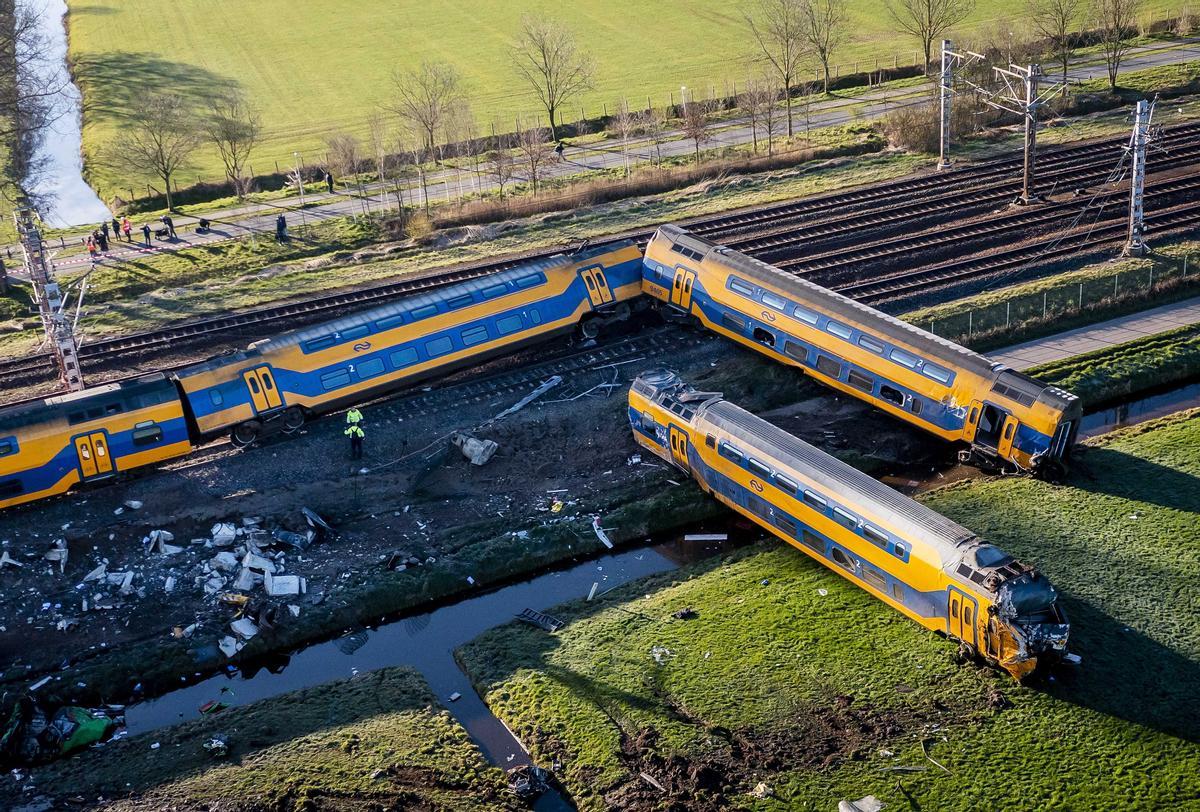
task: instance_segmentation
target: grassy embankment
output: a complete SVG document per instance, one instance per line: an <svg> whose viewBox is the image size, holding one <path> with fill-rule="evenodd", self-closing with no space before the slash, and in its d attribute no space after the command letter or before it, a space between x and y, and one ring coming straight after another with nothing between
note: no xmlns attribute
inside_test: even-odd
<svg viewBox="0 0 1200 812"><path fill-rule="evenodd" d="M581 601L553 610L569 624L555 635L512 624L488 633L458 652L495 712L546 762L562 759L562 777L584 810L643 802L646 808L674 803L681 808L831 809L839 799L874 794L896 809L974 810L1003 808L1149 810L1184 807L1200 799L1200 727L1190 709L1200 700L1200 616L1188 609L1200 600L1200 530L1197 526L1200 415L1196 412L1091 442L1069 486L1055 486L1028 479L992 479L941 489L925 496L926 502L1043 570L1060 588L1082 664L1045 689L1023 688L995 671L957 661L954 646L895 613L853 585L775 540L675 573L634 583L591 603ZM700 613L694 620L674 620L670 614L688 606ZM642 771L667 787L665 795L638 776ZM749 794L761 780L770 791L763 800Z"/></svg>
<svg viewBox="0 0 1200 812"><path fill-rule="evenodd" d="M109 800L104 809L123 810L219 808L229 810L295 809L350 810L368 808L466 810L516 810L502 771L489 766L463 729L441 708L420 676L405 668L389 668L291 693L91 750L33 772L37 787L61 801L78 795L89 802L101 796ZM202 749L205 741L218 732L229 736L231 754L220 761Z"/></svg>
<svg viewBox="0 0 1200 812"><path fill-rule="evenodd" d="M509 48L524 12L545 12L571 27L597 62L595 87L579 101L590 116L623 98L640 107L648 94L659 107L683 85L706 98L714 84L720 95L727 80L744 81L753 45L739 12L718 1L656 3L651 14L635 0L592 0L566 5L539 0L521 5L437 2L400 7L378 0L349 4L307 0L268 0L249 6L229 0L182 0L165 16L153 0L137 0L115 5L96 0L70 0L70 54L85 100L84 144L95 181L104 197L138 183L92 161L105 145L120 145L119 130L149 84L202 100L226 87L242 90L262 111L267 136L253 163L259 171L291 162L295 150L312 159L324 152L323 136L342 129L366 136L366 116L391 100L393 71L440 59L455 65L483 131L496 121L500 130L509 130L514 116L538 113L534 100L509 68ZM847 72L855 59L888 63L897 51L902 65L912 61L913 42L895 33L879 0L857 0L849 6L854 41L839 49L836 60ZM1001 1L979 2L962 31L975 31L1012 12ZM197 155L195 173L209 180L222 176L211 149ZM1176 8L1170 0L1151 0L1146 13ZM574 104L565 117L576 119L580 104Z"/></svg>

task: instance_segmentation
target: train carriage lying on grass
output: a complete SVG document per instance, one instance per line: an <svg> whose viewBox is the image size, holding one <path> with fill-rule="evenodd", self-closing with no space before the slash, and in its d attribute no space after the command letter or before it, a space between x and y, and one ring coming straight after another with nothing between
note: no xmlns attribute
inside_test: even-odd
<svg viewBox="0 0 1200 812"><path fill-rule="evenodd" d="M67 492L71 487L188 454L193 447L228 433L235 444L246 446L265 434L296 431L307 419L575 331L591 338L605 322L627 318L633 302L641 300L641 254L631 242L621 242L532 261L499 273L405 298L334 321L258 342L246 350L202 362L167 375L161 373L72 394L0 408L0 509Z"/></svg>
<svg viewBox="0 0 1200 812"><path fill-rule="evenodd" d="M1046 385L958 345L760 261L695 236L675 225L660 226L645 252L645 293L694 318L703 326L803 371L817 380L950 441L967 445L959 457L965 462L1052 477L1062 477L1083 409L1077 397L1056 387Z"/></svg>
<svg viewBox="0 0 1200 812"><path fill-rule="evenodd" d="M697 392L667 370L639 375L630 389L628 413L636 442L696 479L706 492L929 629L945 634L1019 680L1061 659L1066 650L1069 627L1052 585L1032 567L1020 563L972 532L778 428L723 400L719 394Z"/></svg>

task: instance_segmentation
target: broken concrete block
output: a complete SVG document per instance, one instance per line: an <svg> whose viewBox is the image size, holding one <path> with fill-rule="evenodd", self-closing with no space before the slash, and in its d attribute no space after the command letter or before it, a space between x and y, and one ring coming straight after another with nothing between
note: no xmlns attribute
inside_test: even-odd
<svg viewBox="0 0 1200 812"><path fill-rule="evenodd" d="M9 566L21 568L25 565L17 561L10 556L6 550L0 556L0 570L6 566Z"/></svg>
<svg viewBox="0 0 1200 812"><path fill-rule="evenodd" d="M176 584L176 578L173 576L168 576L165 581L164 586L164 591L168 593L173 592Z"/></svg>
<svg viewBox="0 0 1200 812"><path fill-rule="evenodd" d="M54 546L44 554L44 559L51 562L56 562L60 564L60 572L65 571L65 565L68 559L69 555L65 541L60 539L54 542Z"/></svg>
<svg viewBox="0 0 1200 812"><path fill-rule="evenodd" d="M294 604L290 604L286 606L293 617L299 617L301 612L300 606Z"/></svg>
<svg viewBox="0 0 1200 812"><path fill-rule="evenodd" d="M213 524L211 531L212 543L216 546L228 546L233 544L237 536L236 529L232 524L226 523Z"/></svg>
<svg viewBox="0 0 1200 812"><path fill-rule="evenodd" d="M106 564L102 563L91 571L84 577L83 582L87 583L88 582L105 580L106 574Z"/></svg>
<svg viewBox="0 0 1200 812"><path fill-rule="evenodd" d="M226 551L222 551L212 558L209 562L212 568L224 572L234 572L238 567L238 558L234 553Z"/></svg>
<svg viewBox="0 0 1200 812"><path fill-rule="evenodd" d="M242 559L242 566L259 572L266 573L268 572L274 574L277 570L276 565L270 560L264 557L248 551Z"/></svg>
<svg viewBox="0 0 1200 812"><path fill-rule="evenodd" d="M129 595L132 591L132 582L135 574L132 570L124 574L124 578L120 587L120 593L123 595Z"/></svg>
<svg viewBox="0 0 1200 812"><path fill-rule="evenodd" d="M306 580L302 577L294 575L286 575L276 576L269 572L264 574L264 584L267 594L271 596L283 596L300 595L306 593Z"/></svg>
<svg viewBox="0 0 1200 812"><path fill-rule="evenodd" d="M231 630L243 640L248 640L254 637L259 631L258 625L248 618L242 618L230 623Z"/></svg>
<svg viewBox="0 0 1200 812"><path fill-rule="evenodd" d="M232 584L232 588L241 591L249 591L253 589L263 580L263 576L259 575L248 568L243 567Z"/></svg>
<svg viewBox="0 0 1200 812"><path fill-rule="evenodd" d="M884 808L884 803L873 795L869 795L854 801L843 800L838 802L838 812L877 812Z"/></svg>
<svg viewBox="0 0 1200 812"><path fill-rule="evenodd" d="M218 647L227 658L231 658L243 648L244 644L239 641L235 638L231 636L224 636L218 643Z"/></svg>
<svg viewBox="0 0 1200 812"><path fill-rule="evenodd" d="M124 504L125 507L131 510L140 510L143 506L143 502L138 500L134 500L130 499L132 500L127 500Z"/></svg>
<svg viewBox="0 0 1200 812"><path fill-rule="evenodd" d="M171 544L174 539L174 535L168 531L162 530L152 530L148 536L149 550L150 554L174 555L183 551L183 547Z"/></svg>
<svg viewBox="0 0 1200 812"><path fill-rule="evenodd" d="M451 437L451 441L472 464L479 466L486 464L494 455L498 449L498 444L491 440L480 440L460 432L455 432Z"/></svg>
<svg viewBox="0 0 1200 812"><path fill-rule="evenodd" d="M215 595L223 589L227 580L219 575L214 574L207 579L203 585L204 592L208 596Z"/></svg>

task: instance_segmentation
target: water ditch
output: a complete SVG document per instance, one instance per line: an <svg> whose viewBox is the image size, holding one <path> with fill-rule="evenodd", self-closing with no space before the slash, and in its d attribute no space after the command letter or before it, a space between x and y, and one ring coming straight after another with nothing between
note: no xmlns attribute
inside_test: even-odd
<svg viewBox="0 0 1200 812"><path fill-rule="evenodd" d="M1200 382L1169 389L1087 414L1083 418L1080 425L1079 435L1081 439L1107 433L1120 428L1163 417L1190 408L1200 407Z"/></svg>
<svg viewBox="0 0 1200 812"><path fill-rule="evenodd" d="M62 89L54 100L54 118L36 150L34 165L43 165L46 170L35 179L26 179L29 192L45 203L44 217L49 224L56 227L97 224L111 216L107 207L84 179L81 145L82 96L69 74L66 20L68 10L65 0L16 0L16 7L28 10L37 19L38 31L47 46L40 58L27 63L36 87Z"/></svg>

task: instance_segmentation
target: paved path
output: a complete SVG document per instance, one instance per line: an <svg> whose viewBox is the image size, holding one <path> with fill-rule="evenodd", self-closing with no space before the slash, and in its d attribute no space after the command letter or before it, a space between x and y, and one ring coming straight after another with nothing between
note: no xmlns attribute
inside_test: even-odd
<svg viewBox="0 0 1200 812"><path fill-rule="evenodd" d="M198 216L178 214L174 218L180 240L153 243L151 247L110 242L109 258L135 259L156 253L244 236L252 232L273 239L276 216L285 213L291 235L298 236L304 223L398 207L396 192L373 183L365 187L365 200L356 195L325 193L324 184L310 184L302 217L297 196L266 203L247 204L203 215L215 225L209 234L196 234L194 229ZM544 178L568 176L587 171L623 167L627 150L631 164L644 163L658 156L669 157L693 154L695 144L678 131L669 131L657 146L645 138L630 139L623 149L618 141L606 141L601 145L568 146L563 161L548 163L542 172ZM880 117L897 107L927 99L928 84L896 89L857 88L834 93L835 97L811 104L808 125L815 128ZM1122 61L1122 72L1200 59L1200 37L1136 47ZM486 172L478 179L465 160L460 167L443 168L426 175L430 202L436 204L457 198L460 183L464 194L494 189L494 184ZM751 143L753 131L744 118L715 123L702 149ZM1092 56L1072 62L1071 79L1087 79L1107 76L1106 66ZM90 263L86 253L60 257L54 264L63 271L82 270ZM403 193L408 206L419 200L420 190L415 179L407 179ZM792 105L796 129L805 127L803 107ZM144 218L133 218L136 237ZM1050 66L1045 67L1049 77L1057 76Z"/></svg>
<svg viewBox="0 0 1200 812"><path fill-rule="evenodd" d="M1182 327L1200 323L1200 296L1138 313L987 353L988 357L1019 370L1131 341Z"/></svg>

